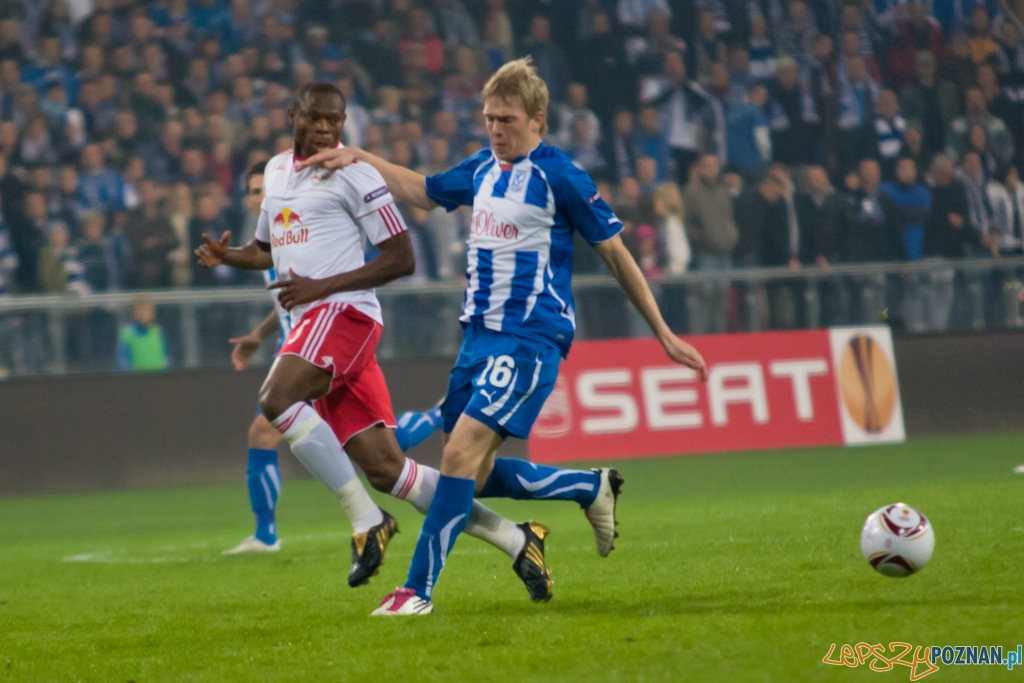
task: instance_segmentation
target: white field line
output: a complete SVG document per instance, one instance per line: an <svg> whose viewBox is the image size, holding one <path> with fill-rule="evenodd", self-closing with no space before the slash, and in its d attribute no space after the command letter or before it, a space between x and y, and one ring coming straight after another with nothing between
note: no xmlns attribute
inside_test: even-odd
<svg viewBox="0 0 1024 683"><path fill-rule="evenodd" d="M198 550L217 545L212 541L178 546L164 545L160 547L161 554L156 556L129 555L127 550L109 550L63 556L61 563L133 564L173 564L230 562L231 558L221 556L219 552L214 557L202 552L199 556L188 557L174 555L177 553ZM287 552L287 546L292 543L301 543L341 538L347 539L348 535L340 532L324 532L282 538L283 552ZM645 550L673 547L682 543L663 541L638 545L623 543L619 546L624 550L641 547ZM501 553L494 548L482 547L471 547L458 550L458 555L483 555ZM557 547L556 552L569 554L594 552L594 545Z"/></svg>

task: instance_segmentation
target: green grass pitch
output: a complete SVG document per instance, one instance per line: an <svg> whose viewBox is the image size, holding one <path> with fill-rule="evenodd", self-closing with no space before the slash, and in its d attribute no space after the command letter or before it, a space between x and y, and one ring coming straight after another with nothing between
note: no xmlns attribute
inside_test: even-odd
<svg viewBox="0 0 1024 683"><path fill-rule="evenodd" d="M403 581L421 520L406 503L380 498L403 525L379 577L368 587L349 589L344 579L349 559L347 523L331 496L309 480L286 482L278 513L283 552L272 556L221 557L220 552L251 532L243 484L0 500L0 681L597 681L907 681L910 670L899 665L887 673L822 663L831 644L908 642L914 645L1000 645L1008 650L1024 640L1022 477L1012 475L1013 466L1024 461L1024 434L912 441L904 446L814 449L616 462L627 480L619 508L621 539L609 558L598 558L585 517L572 504L492 501L494 508L517 521L532 517L552 527L547 553L555 581L555 598L549 604L532 604L504 555L464 535L448 560L431 617L379 620L367 616L385 594ZM932 520L937 546L930 565L916 576L896 581L872 572L859 553L859 529L868 512L899 499L919 508ZM941 666L927 681L1009 681L1022 676L1003 667Z"/></svg>

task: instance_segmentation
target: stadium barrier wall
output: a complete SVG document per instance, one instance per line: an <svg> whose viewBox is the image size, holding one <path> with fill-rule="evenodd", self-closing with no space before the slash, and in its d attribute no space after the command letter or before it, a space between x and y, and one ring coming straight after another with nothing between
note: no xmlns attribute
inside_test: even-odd
<svg viewBox="0 0 1024 683"><path fill-rule="evenodd" d="M149 374L106 374L14 379L0 382L0 495L11 495L206 483L236 482L243 487L246 430L254 414L256 393L267 368L255 368L239 373L228 370L185 371ZM905 429L909 438L965 433L1024 431L1024 332L896 337L894 346ZM382 361L393 395L396 412L433 406L443 393L452 358ZM410 454L424 463L437 464L441 440L436 435ZM285 477L308 476L300 464L288 455L281 462ZM503 455L526 457L525 443L513 440L503 447ZM741 347L753 348L769 337L737 336ZM791 382L781 396L795 406ZM812 394L819 377L810 376ZM741 413L730 403L727 414Z"/></svg>

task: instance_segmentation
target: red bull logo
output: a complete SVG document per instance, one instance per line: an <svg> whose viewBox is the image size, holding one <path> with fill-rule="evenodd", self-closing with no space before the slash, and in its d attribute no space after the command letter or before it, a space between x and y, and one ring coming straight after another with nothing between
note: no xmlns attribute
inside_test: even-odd
<svg viewBox="0 0 1024 683"><path fill-rule="evenodd" d="M300 214L293 212L290 208L286 207L272 219L275 225L280 224L286 229L291 228L293 224L297 224L301 223L301 218Z"/></svg>
<svg viewBox="0 0 1024 683"><path fill-rule="evenodd" d="M300 228L300 229L283 233L280 237L271 234L271 248L276 249L295 244L306 244L309 240L309 228Z"/></svg>

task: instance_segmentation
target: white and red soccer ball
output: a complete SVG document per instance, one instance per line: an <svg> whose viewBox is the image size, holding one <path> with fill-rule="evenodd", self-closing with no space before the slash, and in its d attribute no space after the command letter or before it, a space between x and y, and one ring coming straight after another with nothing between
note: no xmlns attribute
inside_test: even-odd
<svg viewBox="0 0 1024 683"><path fill-rule="evenodd" d="M917 510L903 503L897 503L880 508L867 517L861 533L861 547L864 557L875 570L889 577L904 577L920 571L930 560L934 547L934 533L928 519Z"/></svg>

